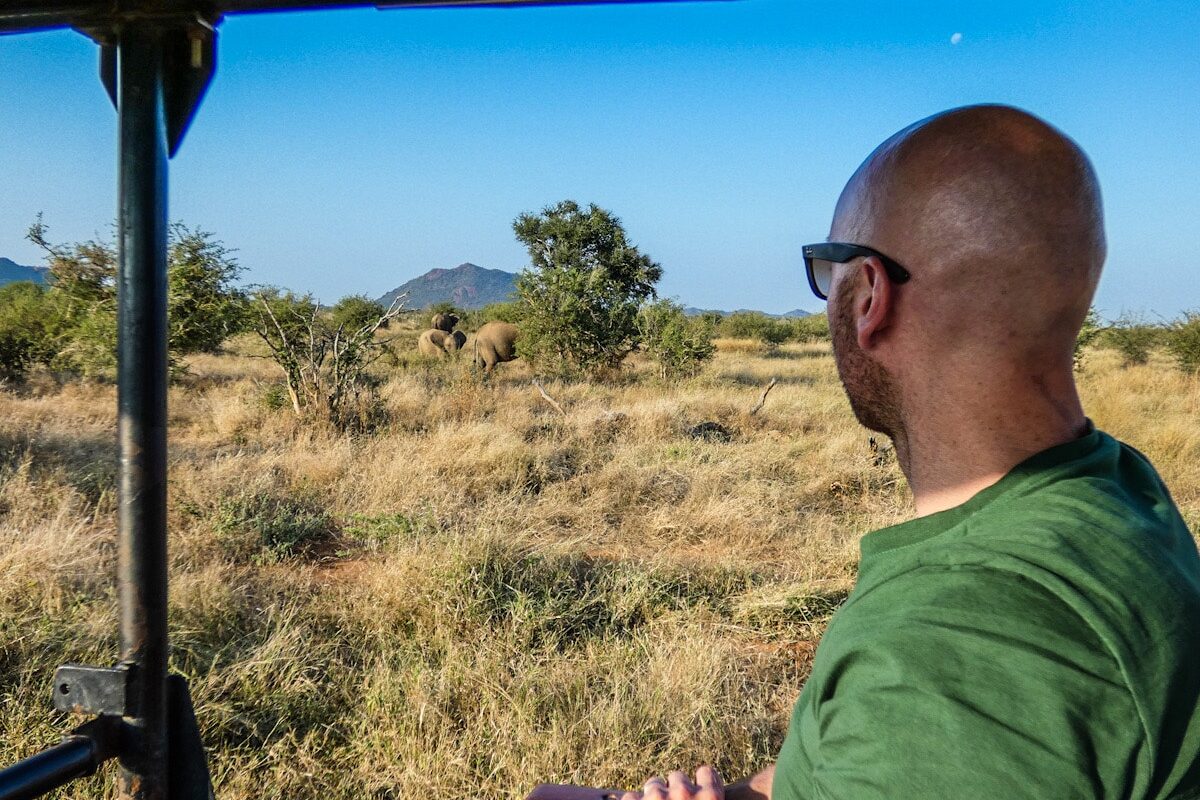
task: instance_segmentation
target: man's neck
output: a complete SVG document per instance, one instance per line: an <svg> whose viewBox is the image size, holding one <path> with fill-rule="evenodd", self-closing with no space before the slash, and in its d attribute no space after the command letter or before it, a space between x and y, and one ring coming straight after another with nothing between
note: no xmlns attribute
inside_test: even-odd
<svg viewBox="0 0 1200 800"><path fill-rule="evenodd" d="M912 489L918 516L925 516L958 506L1005 476L1012 468L1034 454L1082 436L1087 431L1087 421L1071 378L1058 382L1057 390L1051 390L1046 381L1031 382L1027 391L1012 393L1012 386L1021 384L1003 380L973 383L963 392L943 384L933 390L945 390L927 398L924 404L914 397L908 407L919 412L907 415L904 432L896 436L897 457Z"/></svg>

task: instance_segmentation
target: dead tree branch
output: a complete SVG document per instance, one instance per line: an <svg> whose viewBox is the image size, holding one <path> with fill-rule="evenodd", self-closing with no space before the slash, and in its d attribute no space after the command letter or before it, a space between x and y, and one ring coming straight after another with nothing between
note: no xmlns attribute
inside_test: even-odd
<svg viewBox="0 0 1200 800"><path fill-rule="evenodd" d="M563 416L566 417L566 413L559 403L552 398L546 391L538 380L534 379L532 383L538 390L542 398L545 400L556 410Z"/></svg>
<svg viewBox="0 0 1200 800"><path fill-rule="evenodd" d="M764 407L768 395L771 390L777 383L777 378L772 378L770 382L763 391L761 396L757 403L750 409L749 414L754 415Z"/></svg>
<svg viewBox="0 0 1200 800"><path fill-rule="evenodd" d="M367 369L389 346L375 338L376 332L387 322L401 313L406 295L398 296L383 313L368 320L361 326L348 330L345 324L331 325L319 304L311 296L297 297L264 288L257 293L258 316L255 329L271 351L271 356L285 372L288 392L295 414L302 417L314 411L345 430L361 422L365 404L373 395L374 385L367 376Z"/></svg>

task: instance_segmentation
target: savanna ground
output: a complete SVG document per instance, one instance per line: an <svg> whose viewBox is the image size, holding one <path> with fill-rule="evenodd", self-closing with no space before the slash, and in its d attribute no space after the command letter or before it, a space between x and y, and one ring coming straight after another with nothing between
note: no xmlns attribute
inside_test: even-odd
<svg viewBox="0 0 1200 800"><path fill-rule="evenodd" d="M538 395L522 362L504 365L488 386L473 381L462 366L413 363L386 369L381 391L388 421L371 435L348 437L297 423L282 397L275 368L242 339L225 355L194 358L189 375L171 389L171 620L175 669L189 676L220 800L260 798L517 798L541 780L630 787L656 771L714 762L728 777L740 777L772 760L825 623L854 583L859 536L910 515L910 499L891 454L872 452L840 389L827 345L789 345L768 353L749 341L722 341L715 362L698 378L676 385L660 383L652 366L638 361L615 384L547 384L567 413L563 417ZM0 393L0 759L8 763L54 742L74 722L49 707L49 678L59 662L111 663L116 655L113 387L45 380ZM1146 452L1163 473L1194 532L1200 530L1200 377L1186 377L1159 353L1146 366L1124 367L1112 351L1093 350L1079 381L1095 423ZM112 796L111 770L60 793L61 798ZM717 422L730 436L697 438L688 430L701 422ZM772 376L779 380L760 413L748 413Z"/></svg>

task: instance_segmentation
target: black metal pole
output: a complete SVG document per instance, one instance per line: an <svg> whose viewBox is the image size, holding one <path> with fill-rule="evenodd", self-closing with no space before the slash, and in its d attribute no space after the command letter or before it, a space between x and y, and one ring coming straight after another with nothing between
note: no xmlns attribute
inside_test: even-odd
<svg viewBox="0 0 1200 800"><path fill-rule="evenodd" d="M134 696L126 715L130 740L121 749L120 797L135 800L166 800L167 563L166 505L167 341L166 299L167 171L162 27L150 21L127 21L118 32L119 191L118 372L120 642L123 660L132 664L136 672Z"/></svg>
<svg viewBox="0 0 1200 800"><path fill-rule="evenodd" d="M96 755L96 744L90 739L83 736L71 737L58 745L15 764L0 773L0 800L29 800L43 795L79 777L89 774L94 771L99 760Z"/></svg>

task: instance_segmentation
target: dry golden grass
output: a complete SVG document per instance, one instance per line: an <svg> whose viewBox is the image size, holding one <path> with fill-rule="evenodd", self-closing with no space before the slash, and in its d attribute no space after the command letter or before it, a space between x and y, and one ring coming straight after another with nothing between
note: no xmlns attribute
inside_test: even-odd
<svg viewBox="0 0 1200 800"><path fill-rule="evenodd" d="M662 385L644 363L611 385L549 384L566 417L540 398L521 362L506 365L489 385L478 385L459 364L401 363L380 390L391 422L373 435L351 438L305 428L274 400L275 369L243 341L232 355L198 358L171 396L172 631L176 669L190 676L220 798L516 798L541 779L634 786L652 771L713 761L728 775L746 774L772 759L825 621L853 584L859 536L909 514L909 496L894 461L876 461L843 396L826 346L791 346L769 353L749 342L722 341L716 362L704 376L681 385ZM9 762L54 741L71 722L49 710L48 682L54 665L67 661L106 663L115 657L113 388L44 382L0 397L0 757ZM1200 524L1200 379L1184 377L1163 358L1126 370L1113 353L1095 351L1080 381L1096 424L1142 449L1157 463L1194 529ZM60 796L105 797L111 782L95 777ZM771 377L780 380L759 415L747 413ZM720 424L728 440L689 433L701 421Z"/></svg>

